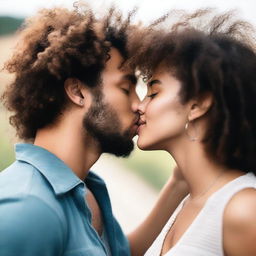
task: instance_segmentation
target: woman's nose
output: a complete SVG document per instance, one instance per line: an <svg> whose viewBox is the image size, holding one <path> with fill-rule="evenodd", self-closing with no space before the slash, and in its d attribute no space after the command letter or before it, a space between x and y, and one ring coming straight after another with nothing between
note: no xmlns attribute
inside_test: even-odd
<svg viewBox="0 0 256 256"><path fill-rule="evenodd" d="M143 115L145 112L148 102L148 97L145 97L138 105L137 110L140 115Z"/></svg>

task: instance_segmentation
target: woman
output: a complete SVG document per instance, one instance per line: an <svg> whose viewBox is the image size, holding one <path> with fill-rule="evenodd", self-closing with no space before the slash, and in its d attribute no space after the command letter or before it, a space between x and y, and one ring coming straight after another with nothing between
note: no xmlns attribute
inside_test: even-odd
<svg viewBox="0 0 256 256"><path fill-rule="evenodd" d="M212 11L199 11L190 15L181 15L182 19L175 24L169 32L158 31L144 38L145 43L138 54L135 62L138 68L147 79L148 94L139 107L141 117L139 131L138 147L144 150L165 150L173 156L189 187L189 195L184 199L170 218L158 237L146 253L147 256L161 255L172 256L256 256L256 250L256 145L256 81L256 56L254 47L253 30L250 24L240 21L231 21L232 13L211 17L207 24L207 18L212 15Z"/></svg>

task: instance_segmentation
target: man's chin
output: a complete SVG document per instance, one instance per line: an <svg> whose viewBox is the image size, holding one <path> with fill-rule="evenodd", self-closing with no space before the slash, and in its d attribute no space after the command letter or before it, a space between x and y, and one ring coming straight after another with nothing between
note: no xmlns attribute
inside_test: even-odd
<svg viewBox="0 0 256 256"><path fill-rule="evenodd" d="M122 142L120 141L114 144L109 145L102 145L102 149L103 153L108 153L114 155L118 157L128 157L130 155L134 148L134 144L132 140L124 142Z"/></svg>
<svg viewBox="0 0 256 256"><path fill-rule="evenodd" d="M109 154L113 155L117 157L120 157L125 158L129 157L132 151L128 152L127 152L120 154L122 153L116 152L115 152L110 153L110 151ZM105 152L107 153L109 153L107 152Z"/></svg>

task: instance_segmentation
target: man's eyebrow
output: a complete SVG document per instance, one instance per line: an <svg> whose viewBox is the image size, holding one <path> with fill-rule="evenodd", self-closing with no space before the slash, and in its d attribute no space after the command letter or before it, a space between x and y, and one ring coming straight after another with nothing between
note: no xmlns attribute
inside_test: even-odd
<svg viewBox="0 0 256 256"><path fill-rule="evenodd" d="M127 74L123 76L122 79L125 80L129 81L130 82L135 85L137 84L137 77L135 75L131 74Z"/></svg>
<svg viewBox="0 0 256 256"><path fill-rule="evenodd" d="M156 80L152 80L147 83L148 86L151 87L156 84L161 84L161 82L159 80L155 79Z"/></svg>

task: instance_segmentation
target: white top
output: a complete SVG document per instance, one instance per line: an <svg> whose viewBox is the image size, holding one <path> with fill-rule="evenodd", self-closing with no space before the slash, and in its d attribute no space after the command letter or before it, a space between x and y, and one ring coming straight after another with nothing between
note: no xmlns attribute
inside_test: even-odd
<svg viewBox="0 0 256 256"><path fill-rule="evenodd" d="M201 210L192 223L176 244L164 255L167 256L219 256L224 256L224 253L222 243L222 238L223 214L226 206L230 199L238 192L246 188L256 188L256 176L252 173L248 173L239 177L228 183L210 196ZM144 256L159 256L160 254L164 239L175 220L176 217L180 211L187 197L180 203L180 204L175 211L157 238L148 250Z"/></svg>

